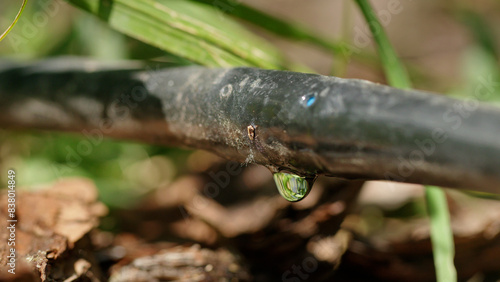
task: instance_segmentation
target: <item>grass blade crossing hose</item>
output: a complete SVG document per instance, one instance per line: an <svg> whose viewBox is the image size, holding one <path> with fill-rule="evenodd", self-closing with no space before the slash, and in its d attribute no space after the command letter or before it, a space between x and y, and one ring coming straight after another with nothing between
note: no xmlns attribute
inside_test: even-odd
<svg viewBox="0 0 500 282"><path fill-rule="evenodd" d="M264 164L273 170L284 169L305 176L320 174L351 179L384 179L469 189L500 194L500 110L480 103L473 99L462 101L424 92L397 89L360 80L343 79L318 75L250 68L212 69L201 67L173 68L153 71L119 66L112 68L84 61L65 58L24 65L4 63L0 70L0 126L4 128L43 129L80 132L86 136L99 135L138 140L149 143L205 149L234 160ZM477 90L476 95L487 95L490 90L486 88Z"/></svg>
<svg viewBox="0 0 500 282"><path fill-rule="evenodd" d="M444 190L430 186L425 186L425 193L431 228L430 232L435 266L436 270L436 277L438 282L447 282L456 281L456 270L454 266L454 243L449 216L448 204ZM391 86L406 89L411 89L410 80L403 65L399 61L399 59L373 9L367 0L356 0L357 3L370 27L373 36L376 43L379 55L387 77Z"/></svg>

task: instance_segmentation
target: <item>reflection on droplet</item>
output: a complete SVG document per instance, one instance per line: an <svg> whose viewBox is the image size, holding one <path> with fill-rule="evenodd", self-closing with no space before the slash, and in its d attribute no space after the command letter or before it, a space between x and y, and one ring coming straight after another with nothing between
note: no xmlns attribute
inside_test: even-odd
<svg viewBox="0 0 500 282"><path fill-rule="evenodd" d="M273 177L277 186L279 193L287 200L292 202L296 202L301 200L306 197L310 190L314 182L315 178L309 178L300 176L295 174L284 172L273 173Z"/></svg>
<svg viewBox="0 0 500 282"><path fill-rule="evenodd" d="M311 94L304 95L301 97L301 101L304 106L309 107L313 105L315 103L316 99L317 93L309 93Z"/></svg>

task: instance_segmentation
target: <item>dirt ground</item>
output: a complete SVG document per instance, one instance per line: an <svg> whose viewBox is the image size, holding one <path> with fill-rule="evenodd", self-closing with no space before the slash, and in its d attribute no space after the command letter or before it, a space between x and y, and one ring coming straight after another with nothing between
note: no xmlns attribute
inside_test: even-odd
<svg viewBox="0 0 500 282"><path fill-rule="evenodd" d="M300 203L288 203L277 194L270 173L264 168L251 165L235 176L226 173L227 163L218 158L207 171L187 174L150 194L140 205L126 209L114 209L110 211L99 201L97 189L90 180L79 178L65 179L37 191L21 191L17 193L16 276L2 270L1 281L138 281L332 281L431 281L435 278L427 219L418 216L404 217L404 210L411 211L422 196L421 185L388 184L381 182L348 182L327 178L320 178L309 196ZM456 246L456 264L460 281L484 281L488 278L498 279L500 266L500 202L472 198L454 190L448 193ZM227 185L217 193L207 193L207 184L227 180ZM4 243L0 247L0 265L6 266L9 249ZM0 240L6 242L8 233L2 231ZM8 210L2 208L0 216L5 219ZM112 230L103 230L102 226L110 226L109 221L114 226ZM0 228L5 231L7 222L2 220ZM0 201L6 201L6 193L2 193ZM397 188L399 193L387 193Z"/></svg>

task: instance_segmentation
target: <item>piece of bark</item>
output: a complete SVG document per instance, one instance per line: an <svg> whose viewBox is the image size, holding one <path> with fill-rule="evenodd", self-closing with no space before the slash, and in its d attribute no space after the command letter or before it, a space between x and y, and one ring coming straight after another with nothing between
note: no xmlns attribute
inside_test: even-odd
<svg viewBox="0 0 500 282"><path fill-rule="evenodd" d="M108 211L102 203L97 202L97 192L95 186L87 179L66 179L58 182L44 189L35 191L24 191L19 188L16 197L16 217L18 221L16 225L16 264L20 266L27 264L31 272L35 274L40 281L55 280L65 280L72 281L83 277L92 280L100 275L99 271L92 266L93 260L92 255L87 253L91 248L87 234L98 225L98 218ZM6 274L6 260L9 247L5 244L0 244L0 268L3 268L1 280L17 279L12 275ZM0 221L0 241L6 242L8 234L2 230L6 230L6 221ZM2 205L0 212L0 218L7 218L7 207ZM0 196L0 202L7 203L7 194L3 192Z"/></svg>
<svg viewBox="0 0 500 282"><path fill-rule="evenodd" d="M129 264L114 269L109 280L113 282L170 281L251 281L251 277L245 266L238 256L223 248L212 250L206 248L202 248L197 244L190 246L177 246L166 249L161 248L161 251L153 255L137 257Z"/></svg>

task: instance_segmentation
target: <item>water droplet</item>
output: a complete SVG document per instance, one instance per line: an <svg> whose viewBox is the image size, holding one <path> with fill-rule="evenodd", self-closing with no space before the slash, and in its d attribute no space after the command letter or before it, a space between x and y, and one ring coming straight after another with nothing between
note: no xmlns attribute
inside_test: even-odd
<svg viewBox="0 0 500 282"><path fill-rule="evenodd" d="M301 98L302 103L307 107L309 107L313 105L315 103L317 94L315 91L315 93L311 93L306 95L303 95Z"/></svg>
<svg viewBox="0 0 500 282"><path fill-rule="evenodd" d="M292 173L284 172L273 173L273 177L277 186L279 193L287 200L292 202L296 202L301 200L307 196L316 178L303 177Z"/></svg>

